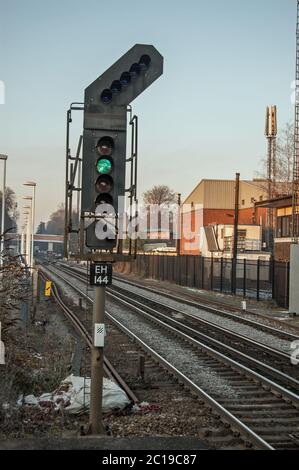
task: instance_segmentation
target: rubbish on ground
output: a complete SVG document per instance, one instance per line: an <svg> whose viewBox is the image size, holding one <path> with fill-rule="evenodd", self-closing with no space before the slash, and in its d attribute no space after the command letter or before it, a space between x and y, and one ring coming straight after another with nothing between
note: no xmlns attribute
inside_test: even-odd
<svg viewBox="0 0 299 470"><path fill-rule="evenodd" d="M146 414L152 412L156 412L160 411L161 407L159 405L155 404L151 404L147 402L140 402L142 403L133 405L132 410L133 413L136 414Z"/></svg>
<svg viewBox="0 0 299 470"><path fill-rule="evenodd" d="M38 397L33 396L35 395L20 396L17 402L18 406L25 405L38 406L42 408L47 408L55 410L62 408L67 412L74 414L79 413L85 410L89 409L90 399L90 378L87 378L71 375L64 380L63 380L58 388L53 393L45 393ZM105 378L103 380L103 400L102 404L103 412L106 413L116 409L121 410L125 408L130 402L125 392L114 382Z"/></svg>

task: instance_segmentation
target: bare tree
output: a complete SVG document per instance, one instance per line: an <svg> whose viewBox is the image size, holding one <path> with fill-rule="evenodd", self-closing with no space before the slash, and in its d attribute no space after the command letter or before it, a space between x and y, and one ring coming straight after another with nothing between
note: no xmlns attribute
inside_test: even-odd
<svg viewBox="0 0 299 470"><path fill-rule="evenodd" d="M65 214L64 205L62 204L61 203L57 210L52 213L48 222L47 221L46 229L46 233L56 235L62 235L64 232L64 226Z"/></svg>
<svg viewBox="0 0 299 470"><path fill-rule="evenodd" d="M148 206L151 204L156 204L160 205L165 204L171 204L176 202L176 196L175 192L171 190L168 186L164 185L158 185L160 186L155 186L151 189L147 191L143 194L143 200L145 205Z"/></svg>
<svg viewBox="0 0 299 470"><path fill-rule="evenodd" d="M143 200L147 210L147 220L148 228L153 231L158 231L159 235L163 229L169 228L170 233L173 233L173 216L172 211L169 212L168 217L168 221L169 227L162 227L162 217L163 207L170 206L176 202L176 193L167 186L165 185L161 185L159 186L155 186L151 189L147 191L143 194ZM159 206L156 207L157 213L155 210L157 217L156 222L151 221L151 214L150 207L154 205ZM156 227L156 223L158 224Z"/></svg>
<svg viewBox="0 0 299 470"><path fill-rule="evenodd" d="M15 193L10 187L6 187L5 192L5 227L11 229L13 230L11 231L16 231L16 223L19 215L17 209L16 197ZM2 193L0 190L0 219L1 221L2 213Z"/></svg>
<svg viewBox="0 0 299 470"><path fill-rule="evenodd" d="M14 316L16 311L20 309L20 302L26 300L28 296L28 286L23 282L26 275L26 270L19 256L13 256L9 254L5 254L1 253L0 255L2 259L0 270L0 321L2 324L2 329L4 336L11 326L15 325L18 320L19 319Z"/></svg>
<svg viewBox="0 0 299 470"><path fill-rule="evenodd" d="M293 159L294 145L294 127L293 123L287 123L280 133L276 145L276 179L273 189L274 196L278 197L283 195L287 195L291 194L292 190ZM264 181L264 189L267 190L267 158L263 158L261 161L261 171L256 172L255 176Z"/></svg>
<svg viewBox="0 0 299 470"><path fill-rule="evenodd" d="M281 133L278 139L277 144L277 152L278 180L288 182L292 181L293 160L294 148L294 127L293 123L287 123Z"/></svg>

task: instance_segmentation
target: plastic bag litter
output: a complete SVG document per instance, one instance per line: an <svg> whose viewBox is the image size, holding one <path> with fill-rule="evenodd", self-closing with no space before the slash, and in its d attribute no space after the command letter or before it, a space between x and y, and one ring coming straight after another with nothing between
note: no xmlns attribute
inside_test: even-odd
<svg viewBox="0 0 299 470"><path fill-rule="evenodd" d="M24 404L33 405L35 406L38 405L38 400L35 396L31 394L32 395L29 395L25 396L24 400Z"/></svg>
<svg viewBox="0 0 299 470"><path fill-rule="evenodd" d="M57 410L63 408L65 412L75 414L88 409L90 404L90 378L87 378L71 375L63 380L58 388L53 393L45 393L37 398L33 395L29 395L24 398L23 396L19 397L17 404L20 406L24 404ZM102 402L103 412L106 413L116 409L121 410L125 408L130 402L130 401L125 392L114 382L105 378L103 380L103 400Z"/></svg>
<svg viewBox="0 0 299 470"><path fill-rule="evenodd" d="M70 404L64 410L73 413L77 413L89 407L90 401L90 378L87 378L71 375L62 382L61 385L63 387L67 385L70 396ZM103 393L102 404L103 412L105 413L115 409L124 409L130 402L125 392L114 382L104 377L103 382Z"/></svg>

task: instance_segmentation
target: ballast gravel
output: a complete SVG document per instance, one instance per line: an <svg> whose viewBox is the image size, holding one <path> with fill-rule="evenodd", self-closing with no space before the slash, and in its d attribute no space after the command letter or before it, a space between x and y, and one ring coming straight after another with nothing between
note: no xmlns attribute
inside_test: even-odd
<svg viewBox="0 0 299 470"><path fill-rule="evenodd" d="M206 355L202 359L200 355L180 344L179 340L175 339L160 331L158 327L153 326L133 312L108 301L106 305L108 312L112 315L174 366L206 392L216 397L228 397L237 398L238 394L235 388L230 385L229 381L219 375L206 364ZM48 271L52 278L57 284L62 286L67 296L73 299L80 296L58 276L53 274L53 269L51 266L51 272L45 269L43 270ZM82 289L82 282L73 279L74 287L77 285ZM65 272L62 277L70 277Z"/></svg>
<svg viewBox="0 0 299 470"><path fill-rule="evenodd" d="M178 340L165 334L156 327L139 317L137 322L137 314L129 311L110 302L107 302L107 309L109 313L118 320L157 352L165 359L179 370L185 375L208 393L214 396L229 397L237 397L237 393L227 380L221 377L207 365L206 361L200 355L180 344Z"/></svg>
<svg viewBox="0 0 299 470"><path fill-rule="evenodd" d="M286 353L291 353L291 342L277 337L269 333L264 332L258 329L248 325L240 323L231 319L222 317L222 316L188 305L184 305L181 303L143 289L139 287L125 284L125 289L133 293L140 295L145 298L158 302L162 302L168 306L169 308L191 314L200 318L208 321L218 326L223 327L236 333L249 337L250 339L258 341L268 346L282 351ZM124 283L114 280L113 285L116 287L124 288Z"/></svg>

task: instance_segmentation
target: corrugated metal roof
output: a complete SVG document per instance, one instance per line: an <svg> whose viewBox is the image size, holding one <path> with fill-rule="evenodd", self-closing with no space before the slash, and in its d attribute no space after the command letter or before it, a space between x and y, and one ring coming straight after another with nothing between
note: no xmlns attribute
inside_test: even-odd
<svg viewBox="0 0 299 470"><path fill-rule="evenodd" d="M234 209L235 191L235 180L207 179L203 179L183 202L183 206L187 204L202 204L205 209ZM254 200L259 200L266 197L266 193L261 184L252 181L240 180L240 195L239 200L240 208L246 208L253 207Z"/></svg>

